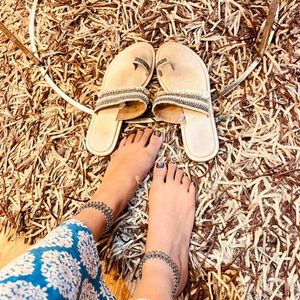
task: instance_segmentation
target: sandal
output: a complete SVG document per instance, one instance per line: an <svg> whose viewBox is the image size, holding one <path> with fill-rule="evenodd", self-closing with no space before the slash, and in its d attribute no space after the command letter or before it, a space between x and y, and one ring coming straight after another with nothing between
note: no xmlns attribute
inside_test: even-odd
<svg viewBox="0 0 300 300"><path fill-rule="evenodd" d="M103 80L102 87L87 134L86 145L88 150L92 153L101 156L109 155L114 149L117 143L121 128L122 121L136 118L145 112L149 101L148 97L149 93L146 88L152 76L154 68L155 53L153 48L150 44L143 42L139 42L130 46L118 54L113 60L105 73Z"/></svg>
<svg viewBox="0 0 300 300"><path fill-rule="evenodd" d="M181 129L184 146L188 157L195 161L203 162L211 159L218 153L219 145L211 100L209 77L207 69L204 63L197 54L187 47L174 42L169 42L162 45L158 50L156 57L156 68L159 81L164 91L157 94L156 98L153 103L152 111L158 120L177 124L181 124Z"/></svg>

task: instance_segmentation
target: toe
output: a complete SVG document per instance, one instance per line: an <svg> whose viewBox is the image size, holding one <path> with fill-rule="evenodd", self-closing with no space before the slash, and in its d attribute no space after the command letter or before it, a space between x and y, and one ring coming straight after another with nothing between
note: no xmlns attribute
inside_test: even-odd
<svg viewBox="0 0 300 300"><path fill-rule="evenodd" d="M158 162L155 166L153 173L153 182L156 183L163 183L165 179L167 173L167 169L165 163L161 162Z"/></svg>
<svg viewBox="0 0 300 300"><path fill-rule="evenodd" d="M190 186L189 187L189 193L194 196L195 196L196 190L196 188L194 182L191 182Z"/></svg>
<svg viewBox="0 0 300 300"><path fill-rule="evenodd" d="M157 131L154 131L150 138L150 139L149 143L147 147L151 149L153 149L153 151L158 152L163 142L163 134L159 131L155 130Z"/></svg>
<svg viewBox="0 0 300 300"><path fill-rule="evenodd" d="M183 185L186 189L187 190L188 190L191 182L189 178L185 175L184 175L182 179L182 183Z"/></svg>
<svg viewBox="0 0 300 300"><path fill-rule="evenodd" d="M134 142L134 143L138 143L143 135L143 131L142 130L138 130L135 137Z"/></svg>
<svg viewBox="0 0 300 300"><path fill-rule="evenodd" d="M154 130L150 128L146 128L143 133L143 134L140 139L140 143L144 146L146 146L148 143L153 131Z"/></svg>
<svg viewBox="0 0 300 300"><path fill-rule="evenodd" d="M135 133L131 133L127 138L126 144L130 144L133 143L134 140L136 135Z"/></svg>
<svg viewBox="0 0 300 300"><path fill-rule="evenodd" d="M121 141L119 147L124 147L125 146L127 141L127 137L124 137Z"/></svg>
<svg viewBox="0 0 300 300"><path fill-rule="evenodd" d="M167 179L167 181L173 181L174 179L175 174L176 170L176 164L172 163L170 163L169 165L168 163Z"/></svg>
<svg viewBox="0 0 300 300"><path fill-rule="evenodd" d="M175 176L175 181L179 183L181 183L182 178L184 174L184 171L180 169L177 169Z"/></svg>

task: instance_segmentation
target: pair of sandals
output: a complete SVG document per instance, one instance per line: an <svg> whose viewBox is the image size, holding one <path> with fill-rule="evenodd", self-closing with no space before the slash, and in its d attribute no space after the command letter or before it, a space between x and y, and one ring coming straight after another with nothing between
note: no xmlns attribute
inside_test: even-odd
<svg viewBox="0 0 300 300"><path fill-rule="evenodd" d="M156 67L158 79L163 90L157 94L152 105L152 110L157 120L181 125L182 138L187 156L192 160L201 162L209 160L217 154L219 146L216 128L211 101L211 95L208 71L204 63L197 54L187 47L174 42L169 42L162 45L155 54L154 48L150 44L143 42L139 42L128 47L117 55L107 69L103 80L102 87L88 131L86 143L88 150L94 154L101 156L109 155L115 149L121 129L122 121L136 118L145 112L149 103L149 93L146 87L153 75L154 67Z"/></svg>

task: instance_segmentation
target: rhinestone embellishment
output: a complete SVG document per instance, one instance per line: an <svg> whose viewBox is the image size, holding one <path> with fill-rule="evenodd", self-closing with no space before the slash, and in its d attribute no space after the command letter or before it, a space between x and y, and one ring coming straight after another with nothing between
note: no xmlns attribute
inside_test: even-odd
<svg viewBox="0 0 300 300"><path fill-rule="evenodd" d="M193 108L202 112L207 113L209 112L209 107L208 103L210 95L211 94L207 91L200 92L196 92L181 90L176 90L171 92L169 91L160 92L158 93L153 105L154 107L160 104L170 103L171 104L175 104L189 108Z"/></svg>
<svg viewBox="0 0 300 300"><path fill-rule="evenodd" d="M142 87L135 87L131 88L119 88L107 91L105 91L99 94L98 99L96 103L96 107L95 112L101 109L106 107L120 104L125 102L132 101L137 101L143 103L147 106L149 102L148 96L149 92L146 88Z"/></svg>

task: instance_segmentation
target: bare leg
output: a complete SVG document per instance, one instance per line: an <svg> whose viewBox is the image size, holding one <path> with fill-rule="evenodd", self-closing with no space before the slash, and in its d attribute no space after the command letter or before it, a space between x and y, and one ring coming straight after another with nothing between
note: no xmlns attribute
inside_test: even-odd
<svg viewBox="0 0 300 300"><path fill-rule="evenodd" d="M152 129L146 129L142 131L139 130L136 134L132 134L122 140L119 147L114 154L110 163L107 169L101 185L96 192L91 201L101 201L108 205L113 211L114 219L118 216L133 196L138 186L139 182L143 180L152 167L163 141L163 138L158 131L153 133ZM89 227L93 234L95 240L98 240L105 227L105 220L101 212L94 209L86 209L73 218L83 222Z"/></svg>
<svg viewBox="0 0 300 300"><path fill-rule="evenodd" d="M176 164L169 164L167 169L166 165L159 164L155 167L152 186L149 197L149 222L146 246L146 252L157 250L165 251L175 262L179 268L181 279L179 290L179 294L186 284L188 275L188 256L191 234L193 226L195 210L195 186L184 174L182 170L176 170ZM142 298L148 298L152 300L168 299L172 299L173 277L172 272L168 265L162 261L158 260L148 260L145 264L142 270L142 278L133 299Z"/></svg>

